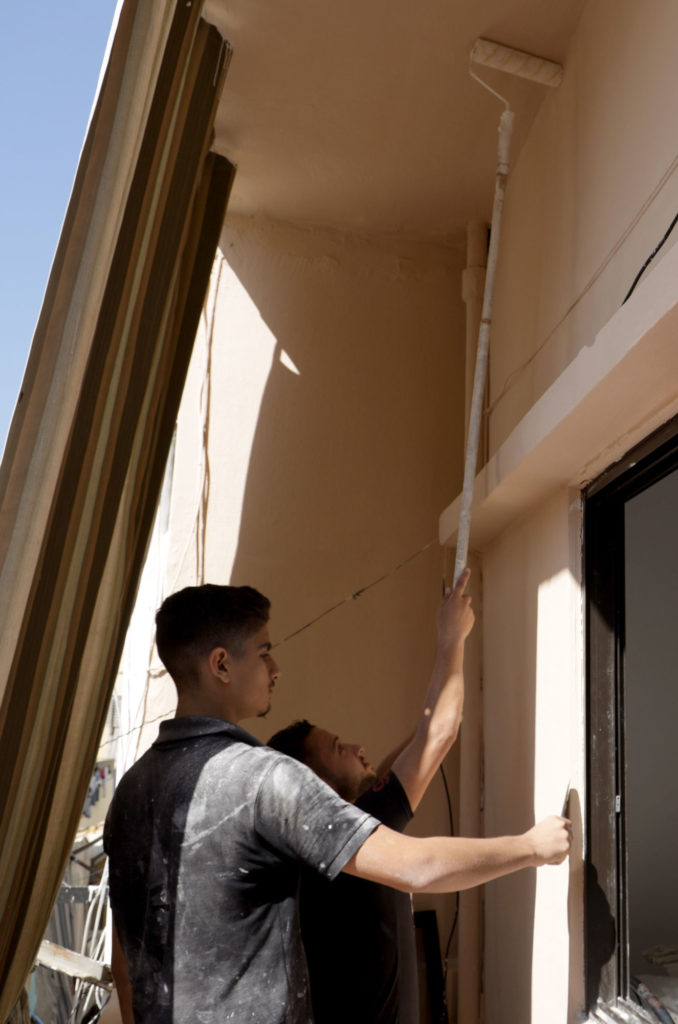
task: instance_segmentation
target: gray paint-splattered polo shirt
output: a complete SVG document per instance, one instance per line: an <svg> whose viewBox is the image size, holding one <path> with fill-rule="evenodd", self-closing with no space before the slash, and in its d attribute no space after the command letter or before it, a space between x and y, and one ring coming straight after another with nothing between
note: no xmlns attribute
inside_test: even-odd
<svg viewBox="0 0 678 1024"><path fill-rule="evenodd" d="M312 1020L307 975L298 926L297 899L300 865L307 865L333 879L380 822L340 798L303 765L264 746L239 727L218 718L188 717L162 722L156 743L121 779L106 820L105 847L110 859L110 900L132 982L135 1024L307 1024Z"/></svg>

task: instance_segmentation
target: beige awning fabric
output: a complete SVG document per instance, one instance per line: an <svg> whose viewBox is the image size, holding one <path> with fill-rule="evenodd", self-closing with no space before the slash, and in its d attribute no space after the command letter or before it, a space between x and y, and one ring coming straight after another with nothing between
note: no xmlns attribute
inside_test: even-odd
<svg viewBox="0 0 678 1024"><path fill-rule="evenodd" d="M210 152L213 122L230 52L216 30L200 19L200 4L159 0L127 0L121 7L107 66L90 124L0 471L0 897L0 1022L6 1019L35 958L63 872L88 787L154 513L187 367L233 176L233 166Z"/></svg>

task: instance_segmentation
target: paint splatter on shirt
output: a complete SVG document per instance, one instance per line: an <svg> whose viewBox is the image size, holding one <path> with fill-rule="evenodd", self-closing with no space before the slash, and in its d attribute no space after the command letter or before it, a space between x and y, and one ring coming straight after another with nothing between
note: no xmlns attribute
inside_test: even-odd
<svg viewBox="0 0 678 1024"><path fill-rule="evenodd" d="M312 1021L306 965L299 933L297 903L300 868L303 864L333 879L379 823L375 818L340 799L305 766L264 746L237 726L218 718L194 717L162 722L157 742L120 781L106 821L105 847L110 859L110 895L116 926L130 971L136 1024L308 1024Z"/></svg>

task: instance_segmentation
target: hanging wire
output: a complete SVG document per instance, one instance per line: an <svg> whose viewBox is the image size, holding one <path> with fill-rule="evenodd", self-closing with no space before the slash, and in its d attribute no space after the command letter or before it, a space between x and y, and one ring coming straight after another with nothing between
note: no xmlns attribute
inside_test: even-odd
<svg viewBox="0 0 678 1024"><path fill-rule="evenodd" d="M437 539L433 539L391 568L390 570L331 606L300 627L291 632L275 644L272 649L279 647L291 639L297 636L342 606L357 599L375 586L391 577L412 561L430 549L434 544L438 543ZM118 734L102 744L101 749L118 742L136 733L140 733L144 727L167 718L173 711L173 707L168 709L151 719L144 718L142 722L125 731ZM149 669L148 674L149 678L159 678L166 674L166 669L160 669L153 671Z"/></svg>
<svg viewBox="0 0 678 1024"><path fill-rule="evenodd" d="M220 283L224 262L223 257L217 263L216 279L213 289L213 299L209 315L205 304L203 308L203 315L206 338L206 362L201 395L201 403L203 410L202 437L202 454L203 462L200 500L198 507L196 529L196 576L198 584L203 584L205 580L206 546L207 523L211 483L211 469L209 453L212 395L212 364L217 303Z"/></svg>
<svg viewBox="0 0 678 1024"><path fill-rule="evenodd" d="M166 719L174 713L174 706L170 708L151 719L145 720L139 724L134 726L127 731L103 743L100 748L102 750L107 746L114 744L118 740L126 738L141 731L145 727L159 721Z"/></svg>
<svg viewBox="0 0 678 1024"><path fill-rule="evenodd" d="M445 945L442 968L442 995L443 1005L447 1015L447 980L451 945L456 929L459 915L460 895L458 891L455 894L455 908L452 922ZM452 801L447 779L443 764L441 762L440 771L444 787L448 810L449 826L449 833L452 838L455 834Z"/></svg>
<svg viewBox="0 0 678 1024"><path fill-rule="evenodd" d="M274 644L272 649L275 649L306 630L345 604L356 600L373 587L391 577L406 565L426 551L436 543L438 539L433 539L399 563L390 570L368 584L360 588L325 610L302 626L287 635L281 640Z"/></svg>

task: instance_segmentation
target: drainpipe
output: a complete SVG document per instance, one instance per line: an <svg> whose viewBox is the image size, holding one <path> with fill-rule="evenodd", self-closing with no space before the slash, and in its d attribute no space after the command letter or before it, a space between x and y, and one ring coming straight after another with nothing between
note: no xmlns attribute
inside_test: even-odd
<svg viewBox="0 0 678 1024"><path fill-rule="evenodd" d="M478 836L483 834L481 807L482 778L482 584L480 560L472 554L468 561L472 570L471 589L476 622L465 648L465 691L464 716L460 736L459 835ZM483 942L483 917L482 886L460 893L458 938L457 1024L478 1024L481 1020L481 1001ZM469 423L474 381L474 371L482 310L488 249L488 229L486 223L472 222L467 227L467 266L462 275L462 294L466 307L466 422ZM479 451L485 454L487 441L484 423L479 439Z"/></svg>

